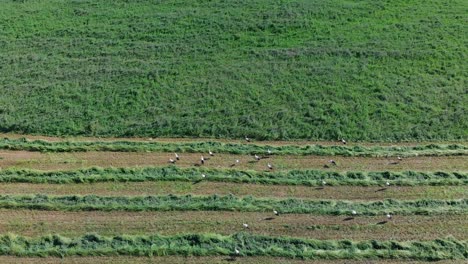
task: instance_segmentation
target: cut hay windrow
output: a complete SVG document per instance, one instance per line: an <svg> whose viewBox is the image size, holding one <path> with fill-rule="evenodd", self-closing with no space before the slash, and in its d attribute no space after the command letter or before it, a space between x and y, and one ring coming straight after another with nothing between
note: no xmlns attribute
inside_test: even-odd
<svg viewBox="0 0 468 264"><path fill-rule="evenodd" d="M88 234L76 237L68 237L57 235L50 235L32 238L11 234L0 236L0 255L9 255L26 257L43 257L52 256L56 257L75 256L119 256L123 255L136 256L161 256L172 255L195 256L213 256L220 255L229 256L233 259L246 256L269 256L290 258L311 259L397 259L433 261L441 260L468 259L468 245L467 241L450 238L427 241L407 241L403 242L370 240L366 241L336 240L321 240L254 235L246 233L237 233L229 236L214 234L187 234L171 236L151 235L124 235L108 237L95 234Z"/></svg>
<svg viewBox="0 0 468 264"><path fill-rule="evenodd" d="M452 144L448 145L440 144L434 144L414 146L344 146L305 145L301 146L291 145L277 146L214 142L193 142L173 143L151 142L111 141L100 141L92 142L76 141L52 142L41 140L30 141L24 138L16 139L11 139L5 138L0 140L0 149L13 150L39 151L44 152L74 152L97 151L136 152L172 152L207 153L211 151L218 153L239 154L251 155L256 154L266 155L270 149L272 155L316 155L359 156L363 157L420 156L439 156L462 155L468 155L468 147L461 144Z"/></svg>
<svg viewBox="0 0 468 264"><path fill-rule="evenodd" d="M387 213L402 215L413 215L464 214L468 213L468 199L450 200L437 200L433 199L415 200L396 200L390 199L379 201L368 202L329 200L309 200L292 198L288 199L256 198L251 196L237 197L233 195L221 196L217 195L205 196L194 196L190 195L180 196L175 195L155 196L98 196L94 195L80 196L75 195L69 196L38 195L0 195L0 208L13 209L53 210L74 211L92 211L96 210L105 211L228 211L251 212L270 212L276 210L284 214L289 213L326 215L347 215L351 216L366 215L383 215Z"/></svg>
<svg viewBox="0 0 468 264"><path fill-rule="evenodd" d="M16 169L0 170L0 182L48 183L55 184L78 183L111 182L175 181L182 181L195 182L202 181L245 183L277 185L291 185L322 186L324 181L329 186L381 186L387 184L404 186L445 185L468 185L468 174L464 172L419 172L415 171L397 172L384 171L380 172L339 172L315 170L299 170L263 172L248 170L197 168L181 168L174 166L164 167L128 168L100 168L96 167L88 169L49 172L32 170L20 170Z"/></svg>

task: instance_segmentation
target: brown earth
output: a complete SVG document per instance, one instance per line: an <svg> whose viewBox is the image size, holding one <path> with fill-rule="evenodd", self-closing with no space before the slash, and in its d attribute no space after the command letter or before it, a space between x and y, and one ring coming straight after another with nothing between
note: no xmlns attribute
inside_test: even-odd
<svg viewBox="0 0 468 264"><path fill-rule="evenodd" d="M210 195L217 194L222 195L233 194L237 196L245 196L250 195L258 197L287 198L291 197L309 199L363 200L372 200L395 199L403 200L422 199L462 199L468 197L468 186L391 186L387 187L335 186L313 187L299 186L268 185L213 182L204 181L197 183L173 181L161 181L159 182L104 182L88 184L41 184L19 183L0 183L0 193L4 195L10 194L14 195L29 194L70 195L88 195L92 194L106 196L135 196L175 194L180 195L190 194L199 195Z"/></svg>
<svg viewBox="0 0 468 264"><path fill-rule="evenodd" d="M271 163L275 170L306 169L324 169L324 165L330 165L328 161L332 159L336 161L339 166L330 166L329 170L342 171L402 171L406 170L423 171L468 171L468 161L466 156L449 156L431 157L423 156L406 158L398 164L391 164L396 160L391 158L355 157L317 156L275 156L256 162L253 157L246 155L218 154L206 162L204 166L211 168L230 168L237 158L241 162L233 167L236 169L267 170L267 164ZM174 153L148 152L112 152L104 151L61 153L43 153L37 152L0 150L0 168L9 168L13 167L46 170L59 170L85 168L94 166L109 167L168 166L170 158L174 158ZM202 153L180 153L181 159L176 165L182 167L192 167L199 162L201 155L208 156Z"/></svg>
<svg viewBox="0 0 468 264"><path fill-rule="evenodd" d="M131 235L155 233L169 235L184 233L211 233L230 234L245 231L261 235L301 237L319 239L341 239L364 240L370 239L383 240L429 240L451 236L460 239L466 239L468 235L468 219L467 214L427 216L420 215L404 216L397 215L387 222L386 216L361 216L350 219L345 216L322 216L299 214L287 214L277 217L271 212L228 212L206 211L148 212L104 212L100 211L82 212L19 210L0 209L0 234L9 232L27 236L38 236L52 233L56 233L67 236L75 236L91 232L95 232L104 235L133 234ZM249 229L244 229L242 223L248 223Z"/></svg>

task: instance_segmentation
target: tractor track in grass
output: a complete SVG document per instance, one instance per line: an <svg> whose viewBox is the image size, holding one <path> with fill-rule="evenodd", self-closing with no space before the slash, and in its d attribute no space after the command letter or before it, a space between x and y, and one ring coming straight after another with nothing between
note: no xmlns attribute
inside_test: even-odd
<svg viewBox="0 0 468 264"><path fill-rule="evenodd" d="M326 169L323 165L328 165L330 171L405 171L409 170L418 171L468 171L468 164L466 156L426 156L408 157L399 162L394 158L323 156L307 156L295 155L273 156L256 162L254 158L248 155L217 154L205 163L204 167L221 169L230 168L237 159L241 162L234 166L235 169L265 171L268 163L272 164L275 170L308 169ZM154 152L119 152L101 151L54 153L0 150L0 168L23 168L43 170L64 170L95 167L130 167L153 166L168 166L170 158L174 158L174 153ZM175 165L181 167L192 167L199 162L202 155L209 157L206 153L180 153L181 159ZM337 166L330 165L329 160L336 160Z"/></svg>
<svg viewBox="0 0 468 264"><path fill-rule="evenodd" d="M167 235L187 233L218 233L227 235L232 233L246 231L256 235L288 236L317 239L388 240L406 241L411 240L428 240L452 236L458 239L465 239L468 235L468 219L466 214L429 216L425 215L413 215L409 216L395 215L392 220L387 220L385 215L373 216L360 216L350 220L347 216L323 216L296 214L288 214L276 216L269 212L211 212L206 211L130 212L115 211L111 212L102 212L98 211L80 212L18 210L0 209L0 233L8 232L28 236L38 236L53 233L69 236L73 236L91 232L106 235L128 234L137 235L152 233ZM243 228L242 223L249 223L249 229Z"/></svg>
<svg viewBox="0 0 468 264"><path fill-rule="evenodd" d="M232 194L238 196L272 197L285 198L291 197L309 199L326 199L367 201L372 200L395 199L403 200L424 199L462 199L468 197L468 186L391 186L387 187L371 186L367 187L359 186L330 186L318 187L279 185L268 185L202 181L197 183L182 181L148 181L144 182L100 182L89 184L74 183L64 184L41 184L19 183L0 183L0 193L4 195L20 195L37 193L51 195L66 195L75 194L79 195L124 196L163 195L171 194L182 195L186 194L203 195L225 195Z"/></svg>

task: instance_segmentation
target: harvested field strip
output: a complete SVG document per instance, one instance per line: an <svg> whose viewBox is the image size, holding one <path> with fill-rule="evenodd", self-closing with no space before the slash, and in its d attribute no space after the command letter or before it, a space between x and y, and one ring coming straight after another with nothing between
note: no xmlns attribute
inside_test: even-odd
<svg viewBox="0 0 468 264"><path fill-rule="evenodd" d="M71 256L75 255L84 256L121 255L151 256L180 255L189 256L234 255L235 248L239 250L239 256L270 256L292 258L315 259L401 259L428 260L432 261L447 259L468 259L468 241L452 239L438 239L430 241L410 241L404 242L377 240L365 241L337 240L317 240L283 237L275 237L254 235L246 233L239 233L228 236L216 234L188 234L172 236L151 235L139 236L124 235L109 237L93 234L89 234L79 237L66 237L58 235L51 235L33 238L19 236L11 234L0 237L1 255L30 256Z"/></svg>
<svg viewBox="0 0 468 264"><path fill-rule="evenodd" d="M247 222L249 226L248 232L253 234L279 236L290 236L321 239L386 240L429 240L451 236L457 239L464 239L468 238L467 219L466 214L456 215L442 215L438 216L416 215L407 216L395 215L389 221L385 215L371 216L362 216L349 220L347 216L323 216L300 214L283 214L277 217L271 212L230 212L194 211L176 212L172 211L160 212L124 212L120 211L108 212L97 211L85 212L50 211L46 213L34 210L16 210L0 209L0 234L9 232L27 236L39 236L53 233L57 233L68 236L74 236L91 232L95 232L105 235L117 235L121 234L140 235L155 233L166 235L171 235L187 233L218 233L226 235L247 230L242 225Z"/></svg>
<svg viewBox="0 0 468 264"><path fill-rule="evenodd" d="M414 171L398 172L387 171L383 172L339 172L312 170L300 170L261 172L249 170L245 171L229 169L187 168L181 168L174 166L165 167L129 168L95 168L65 171L54 171L46 172L42 171L10 169L0 171L0 182L50 183L55 183L59 184L70 183L121 182L166 181L183 181L197 183L201 181L245 183L280 185L293 185L322 186L324 182L330 186L348 185L361 186L384 186L388 183L392 185L403 186L426 185L468 185L468 174L464 172L418 172Z"/></svg>
<svg viewBox="0 0 468 264"><path fill-rule="evenodd" d="M30 141L24 139L0 139L0 149L36 151L47 152L73 152L96 151L140 152L144 151L157 152L176 152L187 153L202 152L206 153L210 150L217 153L240 154L248 155L259 154L265 155L270 148L273 155L317 155L324 156L328 155L337 156L351 156L374 157L395 156L399 155L407 157L412 156L437 156L460 155L468 155L468 146L461 144L453 144L449 145L435 144L412 146L374 146L370 147L362 146L331 146L313 145L301 146L291 145L277 146L212 142L194 142L172 143L150 142L112 141L82 142L51 142L40 140Z"/></svg>
<svg viewBox="0 0 468 264"><path fill-rule="evenodd" d="M6 183L0 183L0 193L4 195L13 195L37 193L51 195L80 195L123 196L162 195L174 194L179 195L191 194L196 195L227 195L232 194L238 196L271 197L286 198L291 197L309 199L323 199L356 200L364 201L369 200L397 199L402 200L429 199L457 199L468 198L468 186L393 186L383 187L375 186L371 187L353 186L329 186L319 187L297 186L277 185L273 186L269 185L203 181L196 183L181 181L163 181L147 182L101 182L89 184L73 183L60 185L52 184Z"/></svg>
<svg viewBox="0 0 468 264"><path fill-rule="evenodd" d="M302 169L314 169L336 171L426 171L468 171L468 163L465 156L411 157L405 158L400 162L395 158L353 157L313 156L275 156L255 162L253 156L224 154L218 154L207 161L202 167L224 169L229 168L237 158L241 162L233 168L243 170L249 170L266 171L268 162L274 165L276 171ZM46 170L65 170L89 168L94 166L106 167L168 166L170 158L174 158L174 153L118 152L85 152L49 153L19 151L0 151L0 168L23 168ZM177 167L189 167L194 168L195 164L199 165L201 155L207 156L206 153L180 153L181 159L176 163ZM329 160L336 160L337 166L330 166ZM324 164L331 168L325 169Z"/></svg>
<svg viewBox="0 0 468 264"><path fill-rule="evenodd" d="M31 209L42 210L89 211L93 210L112 211L116 210L133 211L177 211L196 210L219 211L263 212L275 209L283 213L296 213L326 215L351 215L351 211L355 209L358 215L379 215L388 212L402 215L464 213L468 212L468 199L452 200L436 200L430 199L409 201L391 200L368 202L360 202L325 200L281 199L255 198L250 196L246 197L237 197L232 195L224 196L213 195L209 196L194 196L190 195L182 196L171 195L163 196L139 196L135 197L119 196L98 196L94 195L82 196L59 196L37 195L22 196L12 195L0 195L0 208L13 209Z"/></svg>

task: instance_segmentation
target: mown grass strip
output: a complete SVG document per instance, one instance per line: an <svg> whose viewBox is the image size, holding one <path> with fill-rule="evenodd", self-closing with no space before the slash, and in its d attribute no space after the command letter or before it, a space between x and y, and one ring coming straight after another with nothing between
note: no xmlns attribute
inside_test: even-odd
<svg viewBox="0 0 468 264"><path fill-rule="evenodd" d="M468 242L451 238L428 241L409 241L405 242L387 241L316 240L285 237L275 237L255 235L244 233L237 233L229 236L225 236L217 234L188 234L172 236L162 236L158 235L138 236L124 235L109 237L92 234L88 234L78 237L66 237L58 235L54 235L32 238L8 234L0 237L0 255L8 255L38 257L57 256L61 257L78 255L83 256L121 255L142 256L164 256L169 255L202 256L222 255L229 256L267 256L309 259L407 259L432 261L448 259L468 259ZM238 250L238 255L234 252Z"/></svg>
<svg viewBox="0 0 468 264"><path fill-rule="evenodd" d="M374 186L385 185L387 181L392 185L410 186L425 185L468 185L468 174L464 172L418 172L414 171L398 172L338 172L314 170L297 170L270 172L213 169L207 168L181 168L174 166L165 167L129 168L100 168L96 167L88 169L46 172L42 171L10 169L0 171L0 182L48 183L56 184L106 182L112 181L123 182L164 181L189 181L193 182L202 181L265 184L319 186L325 181L327 185L336 186L342 185L365 186Z"/></svg>
<svg viewBox="0 0 468 264"><path fill-rule="evenodd" d="M468 146L457 144L444 145L442 144L434 144L415 146L372 146L368 147L362 146L331 146L315 145L297 146L291 145L277 146L213 142L188 142L178 143L144 142L116 141L106 142L102 141L90 142L69 141L63 142L50 142L41 140L30 141L24 138L18 139L11 139L5 138L0 140L0 149L51 152L106 151L133 152L154 151L163 152L195 152L206 153L210 150L218 153L241 154L266 154L270 149L274 155L329 155L352 156L378 157L389 156L422 156L468 155Z"/></svg>
<svg viewBox="0 0 468 264"><path fill-rule="evenodd" d="M208 196L194 196L190 195L180 196L173 195L159 196L138 196L134 197L120 196L98 196L94 195L80 196L51 196L38 194L26 196L14 195L0 195L0 208L15 209L53 210L76 211L90 211L94 210L111 211L117 210L128 211L187 211L194 210L217 211L235 211L258 212L277 210L283 213L295 213L329 215L351 215L352 210L356 211L358 215L375 215L389 212L402 215L423 214L468 213L468 199L450 200L437 200L431 199L404 201L388 199L383 201L359 202L328 200L280 199L245 197L237 197L233 195L221 196L216 195Z"/></svg>

